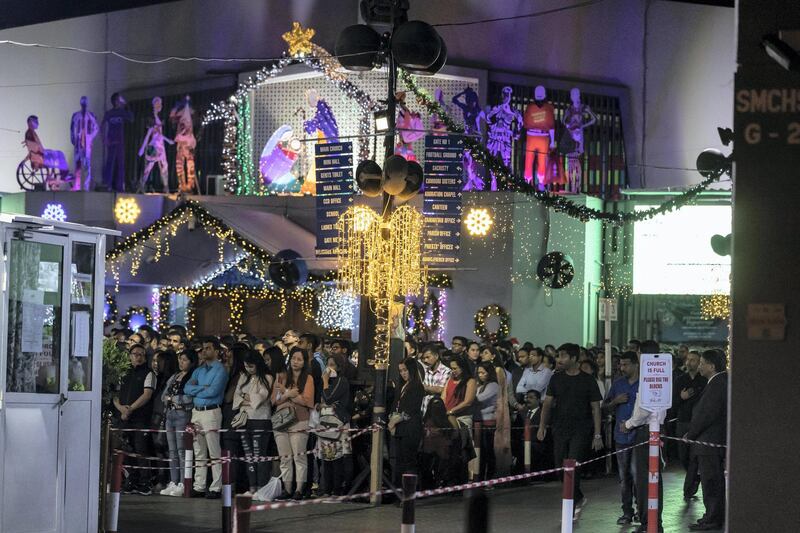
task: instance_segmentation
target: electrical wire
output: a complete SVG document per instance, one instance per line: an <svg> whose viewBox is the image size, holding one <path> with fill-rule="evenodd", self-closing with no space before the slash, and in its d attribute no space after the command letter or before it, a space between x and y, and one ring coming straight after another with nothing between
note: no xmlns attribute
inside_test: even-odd
<svg viewBox="0 0 800 533"><path fill-rule="evenodd" d="M28 48L39 48L75 52L96 55L102 55L111 56L134 63L148 65L160 64L172 61L183 62L210 62L239 63L254 62L258 63L275 62L285 59L286 56L262 58L236 58L185 56L162 56L140 53L123 53L112 50L94 50L77 47L60 45L53 45L41 43L31 43L9 40L0 40L0 45L7 45ZM362 52L329 56L335 58L341 58L355 56L362 56L369 53L378 53L379 49L371 52ZM316 56L302 56L297 59L328 59ZM153 57L157 59L136 59L135 56Z"/></svg>
<svg viewBox="0 0 800 533"><path fill-rule="evenodd" d="M464 26L512 20L531 18L535 18L552 14L589 6L604 2L606 0L589 0L584 2L567 6L520 15L479 20L462 22L431 24L435 27L443 27Z"/></svg>

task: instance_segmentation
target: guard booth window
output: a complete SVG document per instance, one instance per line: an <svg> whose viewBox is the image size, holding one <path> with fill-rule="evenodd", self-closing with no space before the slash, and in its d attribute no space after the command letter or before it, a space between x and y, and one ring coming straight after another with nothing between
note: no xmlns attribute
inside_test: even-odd
<svg viewBox="0 0 800 533"><path fill-rule="evenodd" d="M62 290L61 279L63 260L63 247L58 245L31 241L11 240L8 261L8 349L6 390L9 392L59 394L61 349Z"/></svg>
<svg viewBox="0 0 800 533"><path fill-rule="evenodd" d="M72 246L70 306L70 343L68 373L68 391L90 391L91 387L93 348L93 338L95 250L95 244L74 242Z"/></svg>

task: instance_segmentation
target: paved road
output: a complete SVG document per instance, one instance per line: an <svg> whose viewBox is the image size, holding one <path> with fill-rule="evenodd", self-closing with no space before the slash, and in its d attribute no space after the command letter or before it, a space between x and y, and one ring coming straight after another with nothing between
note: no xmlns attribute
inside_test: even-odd
<svg viewBox="0 0 800 533"><path fill-rule="evenodd" d="M401 511L392 504L375 508L362 504L349 503L344 504L322 504L269 511L254 514L252 531L260 533L317 533L395 533L400 529ZM122 495L119 532L124 533L208 533L220 531L220 502L155 496ZM490 514L491 531L499 533L532 532L556 533L560 531L561 488L559 483L551 482L519 487L500 488L489 492L491 509ZM583 481L582 487L589 502L574 530L588 533L627 532L635 528L615 525L620 512L618 487L615 476ZM417 532L464 532L466 507L461 495L430 498L417 502L416 512ZM688 531L688 525L704 514L701 500L685 503L682 498L683 471L672 468L665 473L665 497L664 526L666 532Z"/></svg>

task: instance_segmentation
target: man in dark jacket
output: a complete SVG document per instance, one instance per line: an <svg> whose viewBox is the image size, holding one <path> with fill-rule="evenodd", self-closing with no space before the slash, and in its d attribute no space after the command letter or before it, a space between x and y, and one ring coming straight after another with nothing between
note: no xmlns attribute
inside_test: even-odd
<svg viewBox="0 0 800 533"><path fill-rule="evenodd" d="M725 354L718 350L707 350L702 354L699 369L700 374L709 380L694 410L690 426L685 438L691 440L720 445L726 445L727 427L727 396L728 376L726 370ZM706 513L697 523L690 526L691 531L701 531L722 529L725 517L725 487L724 470L725 448L692 443L692 453L697 456Z"/></svg>

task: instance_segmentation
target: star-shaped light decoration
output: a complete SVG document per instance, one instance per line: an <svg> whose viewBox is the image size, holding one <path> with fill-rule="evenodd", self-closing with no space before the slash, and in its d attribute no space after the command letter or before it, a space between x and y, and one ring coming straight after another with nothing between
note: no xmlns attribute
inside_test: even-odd
<svg viewBox="0 0 800 533"><path fill-rule="evenodd" d="M283 34L282 38L286 41L289 46L288 53L294 57L302 57L312 52L312 45L311 40L315 34L315 30L312 28L303 29L300 23L296 21L292 23L292 30Z"/></svg>

